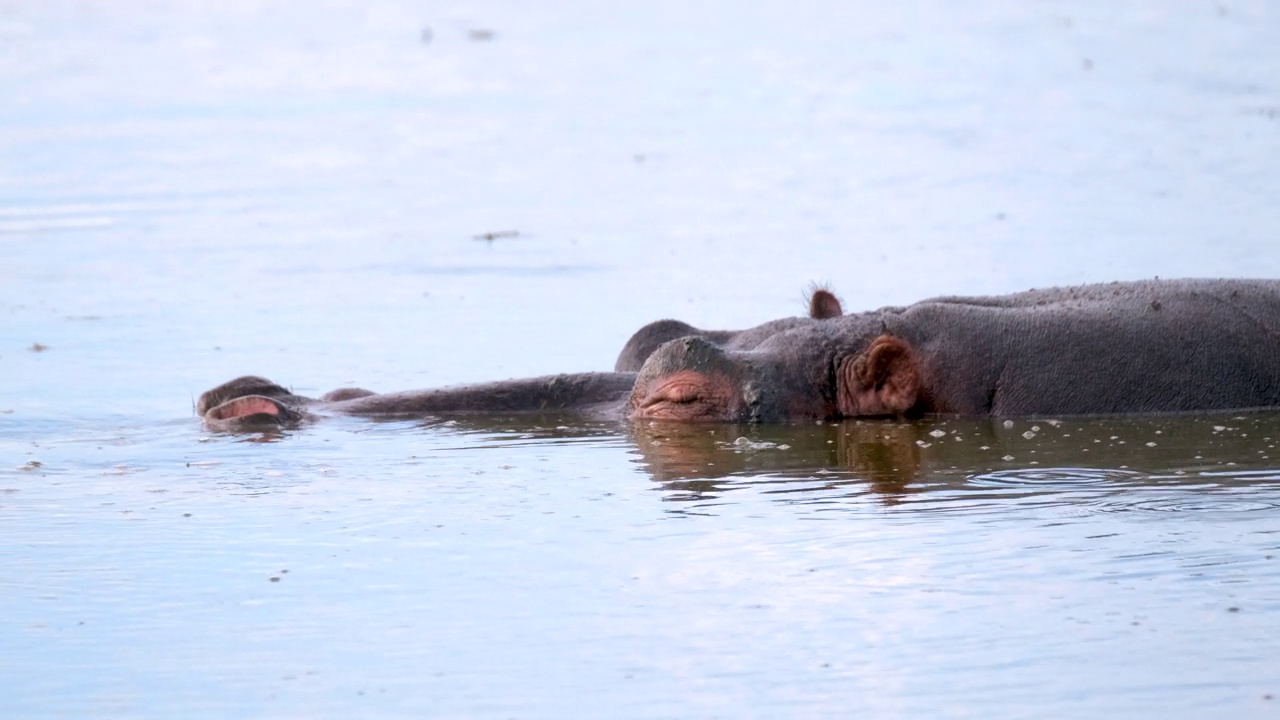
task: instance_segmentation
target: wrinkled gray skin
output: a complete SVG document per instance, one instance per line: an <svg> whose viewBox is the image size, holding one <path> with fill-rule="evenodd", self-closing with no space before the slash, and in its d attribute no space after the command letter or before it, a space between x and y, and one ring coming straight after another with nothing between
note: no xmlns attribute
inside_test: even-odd
<svg viewBox="0 0 1280 720"><path fill-rule="evenodd" d="M781 319L745 331L703 331L673 320L658 321L639 330L622 350L614 373L587 373L380 395L361 390L340 390L313 401L260 378L240 378L201 395L197 410L210 427L231 428L258 423L292 423L320 413L407 417L467 412L514 412L574 409L595 417L645 417L645 397L672 374L684 371L730 379L737 395L729 411L705 420L760 422L841 417L835 369L866 351L874 339L888 336L908 343L920 382L914 403L900 415L936 413L969 416L1008 416L1159 412L1280 407L1280 280L1155 280L1039 290L998 297L943 297L859 314Z"/></svg>
<svg viewBox="0 0 1280 720"><path fill-rule="evenodd" d="M632 389L636 373L578 373L439 389L380 394L358 388L346 388L333 391L317 399L296 395L269 380L255 376L240 377L203 393L197 403L197 412L209 427L224 429L267 424L293 424L327 414L343 414L372 417L409 418L469 412L501 413L551 411L572 409L591 416L610 417L618 415L622 401Z"/></svg>

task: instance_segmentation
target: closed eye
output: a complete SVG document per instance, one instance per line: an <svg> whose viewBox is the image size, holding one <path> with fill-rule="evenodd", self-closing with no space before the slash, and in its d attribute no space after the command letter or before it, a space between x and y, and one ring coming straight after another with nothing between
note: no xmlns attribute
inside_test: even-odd
<svg viewBox="0 0 1280 720"><path fill-rule="evenodd" d="M684 385L679 385L674 387L666 388L662 391L656 399L678 404L686 404L695 402L702 399L702 394L698 388L694 386Z"/></svg>
<svg viewBox="0 0 1280 720"><path fill-rule="evenodd" d="M718 420L729 419L735 411L736 406L734 402L736 387L729 378L717 375L709 376L695 371L683 370L663 379L649 388L640 387L631 400L634 416L655 419L688 420Z"/></svg>

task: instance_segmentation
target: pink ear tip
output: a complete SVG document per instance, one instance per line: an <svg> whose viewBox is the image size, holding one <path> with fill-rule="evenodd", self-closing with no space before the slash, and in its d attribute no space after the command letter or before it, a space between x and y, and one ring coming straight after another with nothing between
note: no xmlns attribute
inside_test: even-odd
<svg viewBox="0 0 1280 720"><path fill-rule="evenodd" d="M823 288L817 288L811 293L809 316L814 319L827 319L841 316L843 312L840 302L833 293Z"/></svg>

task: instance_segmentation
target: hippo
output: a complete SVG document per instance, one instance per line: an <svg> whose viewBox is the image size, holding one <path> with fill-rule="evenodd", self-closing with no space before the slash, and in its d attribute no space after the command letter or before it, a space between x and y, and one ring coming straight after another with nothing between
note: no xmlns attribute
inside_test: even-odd
<svg viewBox="0 0 1280 720"><path fill-rule="evenodd" d="M574 411L594 418L755 423L873 417L912 418L930 415L985 417L1159 413L1280 407L1280 280L1157 279L1033 290L991 297L936 297L905 306L848 314L828 289L812 291L808 316L779 319L740 331L706 331L676 320L661 320L639 329L625 345L612 372L576 373L440 389L381 394L354 388L340 389L316 399L301 397L261 377L242 377L203 393L196 410L209 427L229 429L254 424L292 424L326 414L408 418L463 413Z"/></svg>

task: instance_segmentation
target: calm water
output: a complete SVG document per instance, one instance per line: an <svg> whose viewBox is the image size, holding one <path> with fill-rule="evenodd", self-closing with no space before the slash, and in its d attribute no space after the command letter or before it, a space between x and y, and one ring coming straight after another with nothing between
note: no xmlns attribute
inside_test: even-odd
<svg viewBox="0 0 1280 720"><path fill-rule="evenodd" d="M379 423L344 418L277 435L208 433L191 414L196 394L236 375L256 372L309 394L348 384L390 390L608 367L633 329L660 316L729 329L801 312L807 283L829 281L851 311L952 294L1143 277L1280 275L1280 15L1267 3L836 3L244 3L0 3L0 717L1276 717L1280 701L1280 414L1158 418L856 423L759 427L595 424L569 416Z"/></svg>

